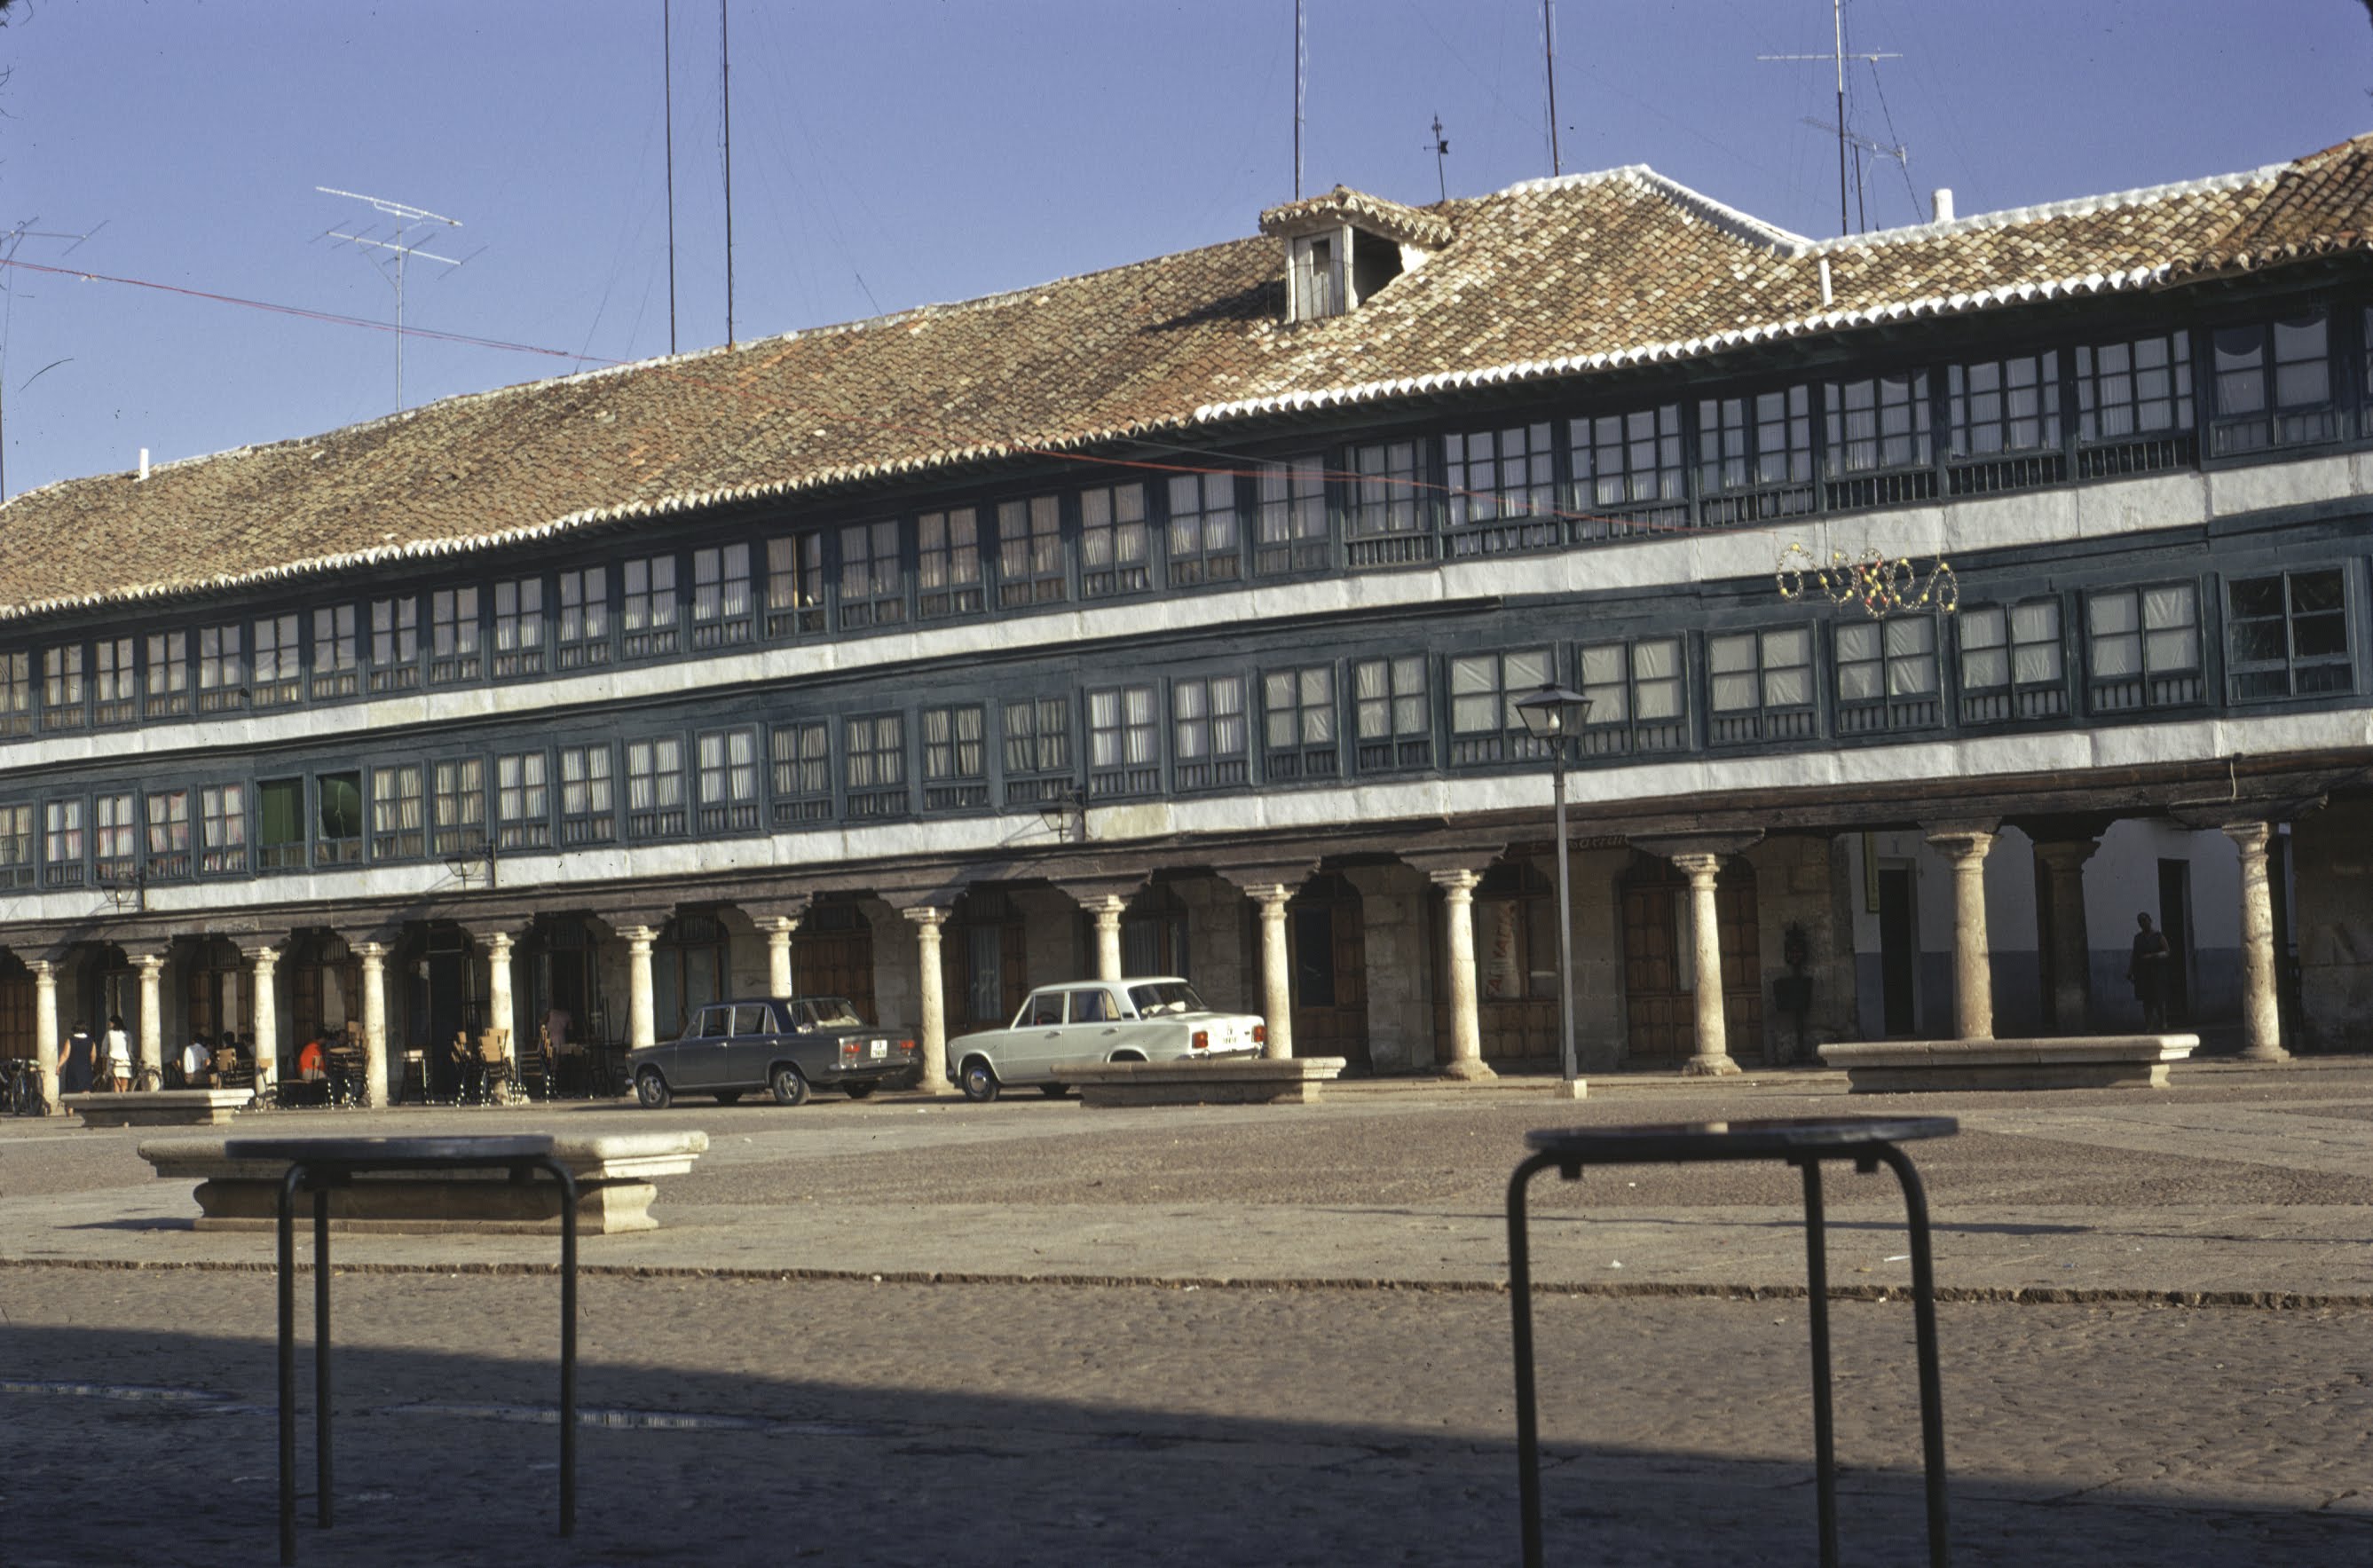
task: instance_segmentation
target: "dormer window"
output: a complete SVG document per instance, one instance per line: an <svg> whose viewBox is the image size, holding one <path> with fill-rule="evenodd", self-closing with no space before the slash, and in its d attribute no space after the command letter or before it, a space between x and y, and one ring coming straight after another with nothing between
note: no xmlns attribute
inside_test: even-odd
<svg viewBox="0 0 2373 1568"><path fill-rule="evenodd" d="M1450 242L1451 228L1441 216L1339 187L1326 194L1272 209L1262 214L1262 231L1284 239L1287 245L1288 322L1308 322L1346 313L1378 293L1397 276L1423 265L1430 252Z"/></svg>

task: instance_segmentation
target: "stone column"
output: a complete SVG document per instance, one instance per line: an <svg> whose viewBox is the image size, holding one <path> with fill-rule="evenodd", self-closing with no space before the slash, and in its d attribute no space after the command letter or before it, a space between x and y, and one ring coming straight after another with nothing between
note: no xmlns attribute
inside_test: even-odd
<svg viewBox="0 0 2373 1568"><path fill-rule="evenodd" d="M2282 1045L2274 939L2274 916L2267 849L2273 828L2267 822L2255 821L2223 825L2223 830L2240 851L2241 935L2243 953L2243 1013L2247 1039L2242 1059L2262 1061L2290 1060L2290 1054Z"/></svg>
<svg viewBox="0 0 2373 1568"><path fill-rule="evenodd" d="M36 1056L41 1094L48 1112L55 1112L59 1103L59 1058L60 1037L57 1010L56 965L47 959L29 960L34 981L35 1012L34 1024Z"/></svg>
<svg viewBox="0 0 2373 1568"><path fill-rule="evenodd" d="M385 989L386 946L373 941L353 945L360 963L362 989L361 1017L365 1059L363 1098L366 1106L378 1106L389 1104L392 1098L389 1082Z"/></svg>
<svg viewBox="0 0 2373 1568"><path fill-rule="evenodd" d="M1253 895L1259 907L1262 933L1262 976L1266 1037L1265 1056L1270 1059L1288 1059L1293 1055L1290 977L1290 958L1286 930L1286 907L1292 891L1280 883L1256 890Z"/></svg>
<svg viewBox="0 0 2373 1568"><path fill-rule="evenodd" d="M263 945L244 950L251 964L253 977L252 1020L256 1093L260 1097L269 1094L276 1083L279 1028L276 1012L276 947Z"/></svg>
<svg viewBox="0 0 2373 1568"><path fill-rule="evenodd" d="M161 954L142 954L132 956L138 974L139 1015L135 1087L146 1089L163 1087L161 972L166 957Z"/></svg>
<svg viewBox="0 0 2373 1568"><path fill-rule="evenodd" d="M1930 831L1925 841L1952 862L1955 883L1955 1000L1956 1038L1982 1041L1993 1037L1992 979L1984 885L1984 861L1995 837L1990 829L1955 828Z"/></svg>
<svg viewBox="0 0 2373 1568"><path fill-rule="evenodd" d="M947 907L928 906L903 910L906 919L914 923L918 943L919 1022L918 1046L921 1071L916 1088L928 1094L947 1094L952 1089L946 1059L945 1013L941 961L941 927L952 912Z"/></svg>
<svg viewBox="0 0 2373 1568"><path fill-rule="evenodd" d="M1491 1081L1497 1074L1480 1059L1479 1015L1474 939L1473 895L1480 878L1472 871L1455 870L1432 872L1431 880L1442 888L1444 903L1452 1038L1451 1059L1441 1069L1444 1077L1469 1082Z"/></svg>
<svg viewBox="0 0 2373 1568"><path fill-rule="evenodd" d="M633 926L621 930L628 944L628 977L627 1043L630 1049L654 1044L652 948L658 930L649 926Z"/></svg>
<svg viewBox="0 0 2373 1568"><path fill-rule="evenodd" d="M506 1056L516 1074L517 1048L513 993L513 939L508 931L497 931L487 938L488 987L487 1000L488 1027L501 1032L506 1044Z"/></svg>
<svg viewBox="0 0 2373 1568"><path fill-rule="evenodd" d="M1720 856L1710 853L1687 853L1671 856L1674 865L1688 876L1690 886L1691 933L1694 960L1695 1052L1681 1067L1686 1076L1723 1076L1737 1074L1741 1071L1727 1050L1716 882Z"/></svg>
<svg viewBox="0 0 2373 1568"><path fill-rule="evenodd" d="M795 994L791 954L791 940L799 923L796 917L777 916L761 921L760 928L765 933L768 950L769 994L777 999L789 999Z"/></svg>
<svg viewBox="0 0 2373 1568"><path fill-rule="evenodd" d="M1127 902L1121 897L1110 895L1087 900L1085 906L1092 917L1096 939L1097 979L1116 982L1123 977L1121 923Z"/></svg>
<svg viewBox="0 0 2373 1568"><path fill-rule="evenodd" d="M2051 938L2050 953L2052 1015L2055 1031L2063 1036L2086 1035L2090 1029L2090 952L2081 870L2098 848L2098 838L2036 843L2034 852L2043 871Z"/></svg>

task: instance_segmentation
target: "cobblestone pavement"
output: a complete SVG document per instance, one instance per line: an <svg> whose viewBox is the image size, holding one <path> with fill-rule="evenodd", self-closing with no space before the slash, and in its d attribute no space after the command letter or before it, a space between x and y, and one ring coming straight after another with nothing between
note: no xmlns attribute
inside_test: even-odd
<svg viewBox="0 0 2373 1568"><path fill-rule="evenodd" d="M663 1187L660 1232L588 1240L582 1308L582 1500L576 1540L553 1536L555 1292L544 1268L551 1244L527 1237L345 1239L337 1296L340 1527L299 1538L306 1563L1500 1563L1515 1556L1513 1423L1497 1204L1526 1126L1871 1110L1801 1082L1610 1093L1551 1106L1534 1091L1349 1093L1320 1107L1111 1114L1037 1102L958 1108L910 1100L627 1116L605 1110L368 1117L369 1128L703 1125L718 1141L695 1175ZM1923 1096L1877 1107L1961 1115L1969 1132L1917 1150L1939 1217L1940 1280L2059 1278L2062 1303L1981 1292L1941 1309L1955 1560L1968 1564L2352 1563L2373 1560L2373 1071L2204 1074L2165 1094ZM275 1476L270 1237L189 1232L187 1189L147 1181L133 1137L10 1122L0 1145L0 1564L238 1564L271 1561ZM1809 1562L1813 1551L1802 1243L1785 1173L1642 1168L1544 1185L1540 1251L1566 1287L1539 1304L1550 1542L1570 1560L1670 1565ZM1833 1308L1847 1561L1923 1561L1909 1306L1851 1300ZM1833 1182L1835 1281L1890 1279L1892 1195ZM2287 1307L2168 1305L2186 1290L2273 1271ZM920 1272L986 1262L983 1282L870 1282L860 1265L880 1255ZM1181 1283L1222 1254L1237 1284ZM766 1277L822 1267L849 1278Z"/></svg>

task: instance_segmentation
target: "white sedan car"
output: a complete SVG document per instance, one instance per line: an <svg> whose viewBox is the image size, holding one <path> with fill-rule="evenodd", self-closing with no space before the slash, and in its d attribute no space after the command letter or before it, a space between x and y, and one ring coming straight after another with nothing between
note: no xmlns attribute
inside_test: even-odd
<svg viewBox="0 0 2373 1568"><path fill-rule="evenodd" d="M1031 992L1009 1027L968 1034L948 1042L948 1060L967 1098L992 1101L1005 1085L1035 1084L1051 1097L1065 1092L1058 1075L1064 1066L1109 1061L1166 1061L1259 1052L1267 1042L1265 1022L1260 1016L1213 1012L1182 977L1161 977L1046 986Z"/></svg>

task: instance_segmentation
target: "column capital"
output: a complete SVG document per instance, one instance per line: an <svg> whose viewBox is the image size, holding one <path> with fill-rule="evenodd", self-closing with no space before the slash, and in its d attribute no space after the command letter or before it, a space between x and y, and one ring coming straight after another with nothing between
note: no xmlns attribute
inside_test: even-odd
<svg viewBox="0 0 2373 1568"><path fill-rule="evenodd" d="M657 928L646 924L618 928L618 934L626 941L630 953L649 954L659 932Z"/></svg>
<svg viewBox="0 0 2373 1568"><path fill-rule="evenodd" d="M902 917L914 924L920 930L936 934L940 927L951 917L952 909L943 906L923 905L900 910Z"/></svg>
<svg viewBox="0 0 2373 1568"><path fill-rule="evenodd" d="M2099 848L2098 838L2040 841L2034 844L2035 855L2055 873L2071 874L2080 871Z"/></svg>
<svg viewBox="0 0 2373 1568"><path fill-rule="evenodd" d="M130 961L145 977L159 973L167 959L167 954L158 952L139 952L126 954Z"/></svg>
<svg viewBox="0 0 2373 1568"><path fill-rule="evenodd" d="M241 947L240 952L259 972L268 972L275 967L279 954L277 944L266 943L258 945Z"/></svg>
<svg viewBox="0 0 2373 1568"><path fill-rule="evenodd" d="M1981 860L1993 845L1995 835L1993 828L1959 825L1923 826L1924 842L1956 863Z"/></svg>
<svg viewBox="0 0 2373 1568"><path fill-rule="evenodd" d="M508 956L514 945L514 938L508 930L497 930L483 938L490 951L490 956L499 958Z"/></svg>
<svg viewBox="0 0 2373 1568"><path fill-rule="evenodd" d="M2220 830L2240 848L2244 855L2263 855L2273 836L2273 825L2262 819L2220 824Z"/></svg>
<svg viewBox="0 0 2373 1568"><path fill-rule="evenodd" d="M1711 885L1718 873L1722 857L1718 854L1704 852L1688 852L1671 855L1667 857L1676 867L1689 877L1692 885L1697 885L1701 882Z"/></svg>
<svg viewBox="0 0 2373 1568"><path fill-rule="evenodd" d="M1428 873L1429 880L1441 888L1446 899L1455 904L1470 902L1474 892L1481 879L1477 872L1468 869L1434 870Z"/></svg>
<svg viewBox="0 0 2373 1568"><path fill-rule="evenodd" d="M1259 905L1265 919L1272 917L1281 918L1284 909L1294 895L1295 890L1281 883L1245 888L1245 895Z"/></svg>
<svg viewBox="0 0 2373 1568"><path fill-rule="evenodd" d="M1116 895L1107 895L1082 901L1082 907L1093 916L1097 926L1117 925L1126 911L1127 900Z"/></svg>
<svg viewBox="0 0 2373 1568"><path fill-rule="evenodd" d="M757 918L754 922L758 930L765 934L769 942L788 942L802 924L803 914L777 914Z"/></svg>
<svg viewBox="0 0 2373 1568"><path fill-rule="evenodd" d="M350 948L361 961L366 969L382 965L390 950L387 945L378 942L350 942Z"/></svg>
<svg viewBox="0 0 2373 1568"><path fill-rule="evenodd" d="M56 961L47 958L31 958L23 961L33 976L37 986L53 986L57 968Z"/></svg>

